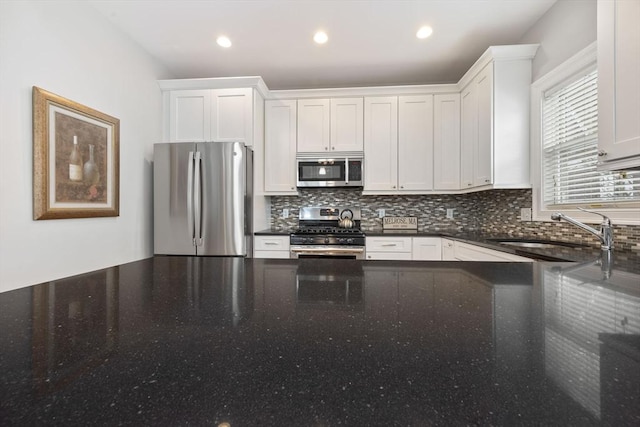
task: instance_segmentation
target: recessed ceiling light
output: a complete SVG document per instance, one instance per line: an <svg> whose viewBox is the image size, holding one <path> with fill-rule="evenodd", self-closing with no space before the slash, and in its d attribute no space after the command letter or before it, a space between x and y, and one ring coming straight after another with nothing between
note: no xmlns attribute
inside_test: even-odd
<svg viewBox="0 0 640 427"><path fill-rule="evenodd" d="M230 47L232 44L229 38L225 36L219 36L216 41L219 46L226 48Z"/></svg>
<svg viewBox="0 0 640 427"><path fill-rule="evenodd" d="M313 38L316 43L319 44L323 44L327 42L328 41L328 37L326 33L323 31L319 31L317 32L316 32Z"/></svg>
<svg viewBox="0 0 640 427"><path fill-rule="evenodd" d="M424 26L420 28L416 34L416 37L420 39L424 39L429 37L433 32L432 28L428 26Z"/></svg>

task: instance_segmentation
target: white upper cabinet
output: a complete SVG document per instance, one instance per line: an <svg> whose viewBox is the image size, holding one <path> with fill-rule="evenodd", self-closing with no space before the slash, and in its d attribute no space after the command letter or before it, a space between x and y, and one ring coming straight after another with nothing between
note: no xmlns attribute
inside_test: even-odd
<svg viewBox="0 0 640 427"><path fill-rule="evenodd" d="M474 154L477 149L478 141L478 119L477 90L476 86L472 81L463 91L461 95L461 139L460 180L461 188L471 188L474 184Z"/></svg>
<svg viewBox="0 0 640 427"><path fill-rule="evenodd" d="M289 195L297 193L296 186L296 100L266 100L265 105L265 164L264 168L265 180L265 193Z"/></svg>
<svg viewBox="0 0 640 427"><path fill-rule="evenodd" d="M597 16L598 86L598 122L599 168L611 170L640 167L640 1L636 0L599 0Z"/></svg>
<svg viewBox="0 0 640 427"><path fill-rule="evenodd" d="M168 115L169 127L169 142L195 141L206 141L210 134L211 120L211 90L206 89L204 90L176 90L169 92L169 111Z"/></svg>
<svg viewBox="0 0 640 427"><path fill-rule="evenodd" d="M298 99L298 131L297 152L302 153L347 152L363 152L363 98L329 98L325 99Z"/></svg>
<svg viewBox="0 0 640 427"><path fill-rule="evenodd" d="M203 141L240 141L249 146L253 146L253 88L233 88L231 89L199 89L173 90L168 92L168 129L170 142Z"/></svg>
<svg viewBox="0 0 640 427"><path fill-rule="evenodd" d="M365 97L364 102L364 150L365 154L364 165L364 191L397 191L398 142L398 96L384 96L382 97Z"/></svg>
<svg viewBox="0 0 640 427"><path fill-rule="evenodd" d="M423 193L433 189L433 95L417 95L413 96L365 97L364 141L365 163L365 177L364 191L370 194L378 192L383 194L404 192Z"/></svg>
<svg viewBox="0 0 640 427"><path fill-rule="evenodd" d="M492 94L493 64L489 63L480 72L467 87L463 90L462 99L461 176L462 188L468 188L492 184L493 174L493 146L492 142L493 118L493 98Z"/></svg>
<svg viewBox="0 0 640 427"><path fill-rule="evenodd" d="M297 124L297 148L298 152L324 152L330 150L330 99L298 99Z"/></svg>
<svg viewBox="0 0 640 427"><path fill-rule="evenodd" d="M474 147L474 163L473 186L479 186L493 183L493 129L494 125L493 118L493 64L489 64L480 72L475 81L475 88L477 92L477 119L478 131L476 143Z"/></svg>
<svg viewBox="0 0 640 427"><path fill-rule="evenodd" d="M460 188L460 94L439 94L434 96L434 128L433 132L434 144L434 160L433 164L434 186L434 190L456 190Z"/></svg>
<svg viewBox="0 0 640 427"><path fill-rule="evenodd" d="M363 98L358 97L354 98L331 98L331 140L331 150L342 152L363 152L363 136L364 128L363 121L364 117L363 104Z"/></svg>
<svg viewBox="0 0 640 427"><path fill-rule="evenodd" d="M398 189L403 190L425 191L433 189L433 95L418 95L414 96L399 96L398 101Z"/></svg>
<svg viewBox="0 0 640 427"><path fill-rule="evenodd" d="M531 61L539 45L516 45L514 46L494 46L488 49L460 81L461 91L461 179L460 188L464 189L481 187L488 188L530 188L529 159L529 140Z"/></svg>
<svg viewBox="0 0 640 427"><path fill-rule="evenodd" d="M212 116L211 129L211 136L213 141L243 142L248 146L253 145L252 137L253 123L252 113L253 109L252 100L252 89L247 88L219 89L213 91L211 111Z"/></svg>

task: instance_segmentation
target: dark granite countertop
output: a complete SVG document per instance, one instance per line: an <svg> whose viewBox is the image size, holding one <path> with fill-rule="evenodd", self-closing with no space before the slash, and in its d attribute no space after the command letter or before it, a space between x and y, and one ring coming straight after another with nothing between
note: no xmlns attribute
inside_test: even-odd
<svg viewBox="0 0 640 427"><path fill-rule="evenodd" d="M559 263L400 262L345 260L275 260L205 257L161 256L0 294L0 425L220 425L242 426L395 425L572 425L639 425L640 417L637 346L640 333L640 280L638 275L614 270L604 274L598 265Z"/></svg>
<svg viewBox="0 0 640 427"><path fill-rule="evenodd" d="M254 233L255 236L268 235L288 235L294 231L293 229L277 228L269 228L271 229L266 229L255 232Z"/></svg>

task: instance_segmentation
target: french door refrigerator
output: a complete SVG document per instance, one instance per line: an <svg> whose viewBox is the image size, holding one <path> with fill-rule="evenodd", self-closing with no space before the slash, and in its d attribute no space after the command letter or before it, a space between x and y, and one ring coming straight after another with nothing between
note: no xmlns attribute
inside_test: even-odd
<svg viewBox="0 0 640 427"><path fill-rule="evenodd" d="M165 255L240 256L252 257L252 214L253 152L241 142L193 142L189 143L159 143L154 145L154 253Z"/></svg>

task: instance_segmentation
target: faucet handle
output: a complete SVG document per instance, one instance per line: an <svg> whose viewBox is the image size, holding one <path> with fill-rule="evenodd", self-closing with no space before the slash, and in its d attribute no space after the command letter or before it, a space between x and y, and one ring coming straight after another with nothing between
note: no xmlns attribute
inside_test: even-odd
<svg viewBox="0 0 640 427"><path fill-rule="evenodd" d="M591 210L585 209L581 207L578 207L577 209L585 212L594 214L599 215L603 217L603 225L611 225L611 221L610 218L603 214Z"/></svg>

